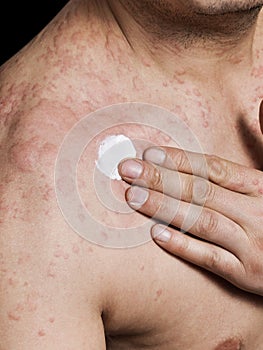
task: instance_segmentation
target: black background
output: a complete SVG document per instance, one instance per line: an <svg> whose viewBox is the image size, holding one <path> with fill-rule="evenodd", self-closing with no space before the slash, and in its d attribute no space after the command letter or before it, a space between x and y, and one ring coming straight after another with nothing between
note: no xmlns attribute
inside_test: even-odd
<svg viewBox="0 0 263 350"><path fill-rule="evenodd" d="M25 45L46 26L51 19L55 16L68 1L69 0L37 0L30 2L21 0L11 1L6 1L2 0L0 7L0 65L9 59Z"/></svg>

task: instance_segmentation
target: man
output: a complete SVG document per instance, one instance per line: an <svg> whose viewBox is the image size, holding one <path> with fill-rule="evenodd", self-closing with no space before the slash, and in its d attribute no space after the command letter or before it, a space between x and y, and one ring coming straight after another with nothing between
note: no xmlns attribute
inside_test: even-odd
<svg viewBox="0 0 263 350"><path fill-rule="evenodd" d="M150 1L146 0L120 1L71 0L39 35L1 68L1 242L0 246L1 268L0 350L77 349L145 349L234 350L238 349L263 350L263 305L262 298L237 289L219 278L165 253L152 242L123 249L114 249L109 242L112 228L121 228L121 233L134 226L139 236L146 233L141 214L128 212L121 215L100 204L96 196L106 183L110 183L111 193L121 201L126 185L121 180L110 180L95 168L108 136L119 134L142 141L136 146L142 149L148 144L176 144L150 124L139 125L148 109L138 108L139 119L130 124L122 115L90 114L106 106L136 101L175 112L177 117L198 139L203 151L258 169L262 167L260 132L258 126L258 106L262 97L262 16L260 12L263 2L238 0L228 1L192 0L185 3L178 0ZM78 180L79 190L93 220L88 232L76 232L65 214L60 194L67 200L74 190L66 174L76 174L69 157L60 162L66 136L85 119L86 124L83 128L87 134L87 147L79 161ZM165 114L159 129L173 126L174 120ZM56 164L65 169L53 182L57 172ZM78 216L80 221L85 219L81 210ZM74 145L68 151L74 153Z"/></svg>

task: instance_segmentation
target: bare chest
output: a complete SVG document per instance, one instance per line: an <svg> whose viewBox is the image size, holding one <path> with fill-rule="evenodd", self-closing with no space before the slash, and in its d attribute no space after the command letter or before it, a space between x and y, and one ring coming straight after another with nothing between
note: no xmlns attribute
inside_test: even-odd
<svg viewBox="0 0 263 350"><path fill-rule="evenodd" d="M149 125L159 128L161 132L167 133L172 141L182 148L191 149L195 147L189 143L189 139L195 138L203 152L212 154L253 167L262 168L261 154L262 146L262 140L258 117L259 103L263 97L262 74L262 66L259 60L251 69L251 80L245 82L241 80L229 88L222 88L219 92L216 88L216 84L205 82L192 82L187 77L186 72L175 69L175 73L170 79L166 77L159 78L153 77L148 73L137 72L133 67L122 65L114 75L109 71L103 71L102 75L100 70L90 78L88 91L91 110L96 110L102 107L106 108L115 104L140 103L151 105L153 114L152 118L148 118ZM129 121L142 125L147 112L146 107L142 113L133 114ZM120 121L121 109L113 108L110 118L112 123ZM128 119L124 118L123 122L127 123ZM161 107L168 112L160 111ZM161 139L156 143L164 143Z"/></svg>
<svg viewBox="0 0 263 350"><path fill-rule="evenodd" d="M193 337L201 335L205 340L196 345L196 349L214 348L221 342L222 348L237 349L243 336L251 350L256 343L248 337L252 327L241 318L245 312L257 323L262 321L261 308L250 308L250 300L237 298L236 302L210 277L204 276L198 271L144 244L150 241L149 231L152 221L130 211L124 201L125 184L119 181L111 181L97 170L96 165L100 145L108 135L124 135L133 141L139 157L146 146L164 144L227 157L247 165L262 167L261 156L262 143L257 125L256 100L255 106L228 125L222 116L233 111L230 103L226 109L201 95L194 87L182 82L178 85L165 81L154 89L148 87L139 75L129 75L121 83L109 75L105 81L97 76L90 76L89 90L85 90L86 98L73 104L69 96L63 96L60 101L42 100L12 128L12 138L2 140L2 149L7 151L4 161L5 169L3 175L1 205L1 226L7 238L12 242L16 241L19 227L19 241L24 242L30 231L30 239L20 254L32 256L32 245L42 246L49 243L53 258L45 274L49 284L54 279L57 258L62 260L61 268L71 260L82 264L86 259L76 253L79 249L79 236L83 238L86 251L95 243L111 249L121 242L121 248L131 249L127 254L99 251L100 259L107 259L111 278L115 284L111 299L114 306L105 325L110 337L109 349L134 349L146 346L156 349L180 349L193 348L192 328L196 330ZM8 243L2 246L3 256L8 254ZM132 302L135 308L130 313L129 306ZM259 335L259 327L255 331L255 340ZM145 335L145 328L149 329L149 336ZM204 331L204 322L210 330ZM107 85L107 81L112 81L112 86ZM121 340L124 333L127 337Z"/></svg>

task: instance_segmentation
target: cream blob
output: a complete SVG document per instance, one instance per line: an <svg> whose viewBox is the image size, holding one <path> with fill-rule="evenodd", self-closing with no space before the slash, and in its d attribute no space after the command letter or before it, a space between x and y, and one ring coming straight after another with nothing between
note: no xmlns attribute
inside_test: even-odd
<svg viewBox="0 0 263 350"><path fill-rule="evenodd" d="M97 169L101 171L105 175L111 179L116 180L121 180L121 177L118 172L118 165L120 161L126 158L132 158L136 157L136 150L131 140L127 137L121 134L117 135L111 135L106 137L101 143L99 147L98 154L98 159L95 161Z"/></svg>

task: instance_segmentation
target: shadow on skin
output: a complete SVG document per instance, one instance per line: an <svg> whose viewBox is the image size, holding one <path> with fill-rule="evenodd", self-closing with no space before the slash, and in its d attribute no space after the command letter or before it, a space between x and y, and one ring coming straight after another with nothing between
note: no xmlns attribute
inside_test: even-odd
<svg viewBox="0 0 263 350"><path fill-rule="evenodd" d="M244 118L243 115L240 115L238 121L238 127L240 131L240 138L242 143L245 147L247 152L251 157L254 161L256 169L261 170L263 171L263 156L262 158L263 150L263 135L261 138L259 134L254 134L247 122ZM259 123L258 128L260 131L260 125Z"/></svg>

